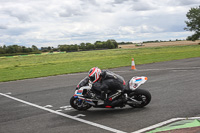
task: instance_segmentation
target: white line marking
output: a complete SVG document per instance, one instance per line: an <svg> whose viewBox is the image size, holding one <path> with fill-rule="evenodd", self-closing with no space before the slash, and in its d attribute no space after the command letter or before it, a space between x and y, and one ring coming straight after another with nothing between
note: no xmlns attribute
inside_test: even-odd
<svg viewBox="0 0 200 133"><path fill-rule="evenodd" d="M2 93L0 93L0 95L4 96L5 97L9 98L22 103L27 104L34 107L50 112L64 117L74 120L90 125L100 128L104 129L105 130L117 133L127 133L123 131L122 131L109 127L96 123L88 121L83 119L77 118L73 116L68 115L60 112L54 111L54 110L43 107L29 102L16 98Z"/></svg>
<svg viewBox="0 0 200 133"><path fill-rule="evenodd" d="M81 117L85 116L87 116L83 114L79 114L73 117L78 117L83 116Z"/></svg>
<svg viewBox="0 0 200 133"><path fill-rule="evenodd" d="M66 106L62 106L59 108L66 110L70 110L74 109L70 106L72 105L68 105Z"/></svg>
<svg viewBox="0 0 200 133"><path fill-rule="evenodd" d="M13 93L9 92L7 93L4 94L10 95Z"/></svg>
<svg viewBox="0 0 200 133"><path fill-rule="evenodd" d="M72 110L74 108L66 108L63 110Z"/></svg>
<svg viewBox="0 0 200 133"><path fill-rule="evenodd" d="M54 106L51 105L47 105L43 107L48 108L46 107L50 108Z"/></svg>
<svg viewBox="0 0 200 133"><path fill-rule="evenodd" d="M142 133L156 128L167 124L175 121L181 120L194 119L200 119L200 117L191 117L189 118L173 118L169 120L156 124L146 128L141 129L137 131L131 132L134 133Z"/></svg>
<svg viewBox="0 0 200 133"><path fill-rule="evenodd" d="M62 106L59 108L63 109L67 108L71 108L71 106L69 105L65 106Z"/></svg>

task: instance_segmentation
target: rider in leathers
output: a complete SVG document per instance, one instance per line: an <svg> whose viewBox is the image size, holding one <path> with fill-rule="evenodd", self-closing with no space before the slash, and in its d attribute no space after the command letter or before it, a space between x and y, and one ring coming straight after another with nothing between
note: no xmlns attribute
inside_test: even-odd
<svg viewBox="0 0 200 133"><path fill-rule="evenodd" d="M106 70L102 70L102 71L97 67L93 67L89 72L87 77L86 77L82 80L81 81L77 86L77 88L79 88L83 86L86 86L90 83L88 82L92 82L92 86L91 91L95 93L97 98L103 100L108 103L110 102L110 103L115 99L109 96L113 96L111 95L116 94L118 92L123 92L125 88L126 83L125 82L124 78L110 71ZM110 91L111 93L108 92ZM107 94L109 93L110 95Z"/></svg>

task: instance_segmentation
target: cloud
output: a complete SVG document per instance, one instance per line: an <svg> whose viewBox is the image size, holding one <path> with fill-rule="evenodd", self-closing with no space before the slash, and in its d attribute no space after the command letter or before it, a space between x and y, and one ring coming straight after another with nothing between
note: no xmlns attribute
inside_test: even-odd
<svg viewBox="0 0 200 133"><path fill-rule="evenodd" d="M127 1L130 1L128 0L114 0L113 4L121 4ZM139 1L137 0L132 0L135 1Z"/></svg>
<svg viewBox="0 0 200 133"><path fill-rule="evenodd" d="M63 12L59 13L59 16L62 17L67 17L80 16L82 15L81 11L76 8L72 8L69 6L64 7L66 8Z"/></svg>
<svg viewBox="0 0 200 133"><path fill-rule="evenodd" d="M21 4L15 3L17 4L11 5L13 4L5 4L8 2L6 2L2 4L1 7L2 9L0 11L2 14L6 14L8 18L9 16L11 20L13 18L19 19L18 20L23 22L28 21L30 20L28 12L30 10L26 7L22 7L24 6Z"/></svg>
<svg viewBox="0 0 200 133"><path fill-rule="evenodd" d="M193 1L189 0L182 0L178 1L179 3L179 5L185 5L185 6L197 4L198 6L200 2L199 0L191 0Z"/></svg>
<svg viewBox="0 0 200 133"><path fill-rule="evenodd" d="M148 2L141 1L137 1L132 4L132 8L130 8L134 11L145 11L152 10L156 9L156 8L155 4Z"/></svg>
<svg viewBox="0 0 200 133"><path fill-rule="evenodd" d="M5 25L0 25L0 29L6 29L9 28Z"/></svg>
<svg viewBox="0 0 200 133"><path fill-rule="evenodd" d="M51 0L20 0L16 1L10 0L0 0L0 41L7 45L17 44L30 46L33 44L39 46L46 46L44 45L56 46L59 44L78 44L82 42L90 42L92 43L97 40L101 40L114 39L118 41L133 41L151 39L151 40L164 39L169 40L170 37L185 38L191 33L183 30L185 26L186 16L185 16L191 7L199 6L200 0L179 0L175 1L169 0L156 0L158 1L150 0L100 0L102 1L94 0Z"/></svg>

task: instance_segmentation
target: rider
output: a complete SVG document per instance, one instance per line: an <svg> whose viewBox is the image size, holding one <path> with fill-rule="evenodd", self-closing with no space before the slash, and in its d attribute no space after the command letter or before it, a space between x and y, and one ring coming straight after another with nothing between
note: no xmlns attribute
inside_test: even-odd
<svg viewBox="0 0 200 133"><path fill-rule="evenodd" d="M102 100L107 101L111 101L115 99L118 95L116 95L124 91L126 83L125 82L124 78L119 75L116 74L110 71L106 70L102 70L97 67L94 67L90 69L87 77L86 77L78 84L77 88L88 85L90 81L92 84L92 86L91 91L95 93L97 95L96 97ZM110 95L107 94L109 93ZM110 90L110 94L109 92Z"/></svg>

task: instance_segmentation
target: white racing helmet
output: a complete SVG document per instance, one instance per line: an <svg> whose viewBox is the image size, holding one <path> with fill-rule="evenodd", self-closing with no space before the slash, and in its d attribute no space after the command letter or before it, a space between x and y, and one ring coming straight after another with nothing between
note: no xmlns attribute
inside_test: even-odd
<svg viewBox="0 0 200 133"><path fill-rule="evenodd" d="M100 70L98 67L95 67L91 68L88 74L89 74L89 77L90 81L94 83L99 80L101 72L101 68Z"/></svg>

